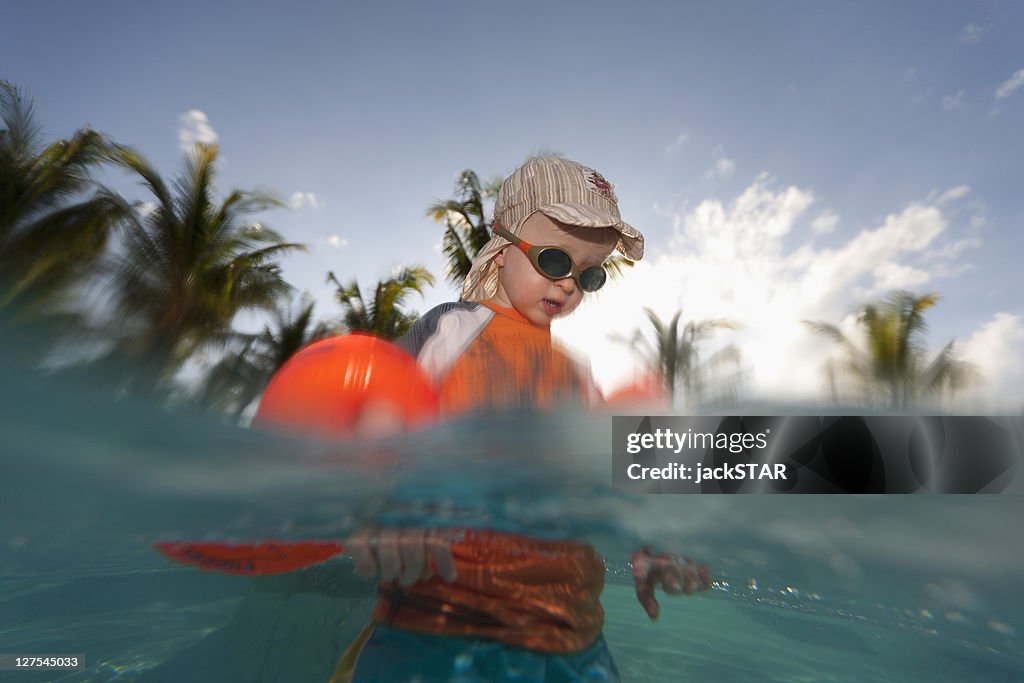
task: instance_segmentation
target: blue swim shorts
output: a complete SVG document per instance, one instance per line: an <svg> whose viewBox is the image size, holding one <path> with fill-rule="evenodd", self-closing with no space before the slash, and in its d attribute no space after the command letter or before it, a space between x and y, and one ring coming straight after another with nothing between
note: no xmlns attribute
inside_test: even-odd
<svg viewBox="0 0 1024 683"><path fill-rule="evenodd" d="M620 676L603 636L582 651L569 654L548 653L525 649L490 640L425 634L374 624L363 645L355 656L350 680L354 683L620 683Z"/></svg>

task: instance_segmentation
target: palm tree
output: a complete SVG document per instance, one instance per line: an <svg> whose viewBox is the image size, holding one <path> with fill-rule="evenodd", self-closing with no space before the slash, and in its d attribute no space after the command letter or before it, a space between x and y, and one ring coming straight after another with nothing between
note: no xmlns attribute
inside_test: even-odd
<svg viewBox="0 0 1024 683"><path fill-rule="evenodd" d="M681 331L679 325L682 311L677 311L667 324L649 308L644 309L653 333L653 342L640 330L636 330L631 338L627 339L615 334L612 338L629 344L648 366L654 370L674 401L680 381L686 402L691 408L701 404L705 396L707 377L712 369L727 363L739 363L740 353L733 345L728 345L705 360L701 360L701 344L720 329L735 329L740 326L730 319L710 319L686 322Z"/></svg>
<svg viewBox="0 0 1024 683"><path fill-rule="evenodd" d="M272 314L272 319L259 334L247 338L241 350L224 356L209 372L195 402L203 408L218 410L237 418L263 391L273 375L299 350L334 333L333 329L325 323L315 321L313 314L315 304L307 293L299 300L277 305Z"/></svg>
<svg viewBox="0 0 1024 683"><path fill-rule="evenodd" d="M405 334L418 317L417 313L404 312L401 307L409 294L414 291L422 295L425 287L434 284L434 278L424 267L414 266L400 269L394 276L377 283L372 301L365 301L356 280L352 280L348 285L342 285L331 271L328 275L328 281L337 287L336 298L344 308L343 323L349 332L364 332L389 340L395 339Z"/></svg>
<svg viewBox="0 0 1024 683"><path fill-rule="evenodd" d="M503 180L498 177L484 184L473 170L468 169L460 173L456 182L454 197L447 200L434 203L428 207L427 214L437 222L444 221L446 226L441 248L447 260L446 277L450 283L459 288L469 272L475 256L491 238L492 223L488 218L484 202L496 196Z"/></svg>
<svg viewBox="0 0 1024 683"><path fill-rule="evenodd" d="M131 211L129 206L115 194L93 183L89 171L104 161L106 143L102 135L87 128L76 131L70 138L43 145L33 105L12 83L0 80L0 115L4 124L0 132L0 337L21 337L21 350L39 361L52 346L57 332L73 329L78 321L71 301L76 285L90 275L106 245L111 227Z"/></svg>
<svg viewBox="0 0 1024 683"><path fill-rule="evenodd" d="M453 198L432 204L427 209L427 215L437 222L444 221L446 226L441 247L447 261L445 275L447 280L457 288L461 288L463 282L469 273L475 257L491 238L492 221L488 219L489 209L485 207L485 203L497 196L503 182L499 176L483 184L475 171L468 169L462 172L457 179ZM612 278L620 277L625 268L632 267L633 262L621 256L612 256L605 262L604 267Z"/></svg>
<svg viewBox="0 0 1024 683"><path fill-rule="evenodd" d="M129 361L134 367L122 388L130 392L152 394L161 391L186 360L205 347L238 339L230 324L240 311L273 310L279 298L292 289L282 278L276 259L287 252L306 248L301 244L285 242L280 234L259 223L245 220L247 216L282 204L264 193L234 190L220 203L215 202L213 187L218 147L197 143L190 152L182 173L170 187L153 167L135 151L119 145L111 149L111 160L140 176L155 201L150 210L135 213L108 274L108 288L113 296L113 322L119 335L113 354Z"/></svg>
<svg viewBox="0 0 1024 683"><path fill-rule="evenodd" d="M804 321L812 330L840 344L846 355L842 366L860 386L864 399L869 403L887 404L889 408L900 409L910 407L926 393L936 395L946 392L954 392L971 382L974 374L973 366L956 358L955 342L951 340L930 362L926 363L924 336L927 331L924 313L938 302L939 296L933 292L918 296L906 291L893 291L883 300L865 305L858 311L857 324L863 330L864 342L862 348L847 338L837 326L825 322Z"/></svg>

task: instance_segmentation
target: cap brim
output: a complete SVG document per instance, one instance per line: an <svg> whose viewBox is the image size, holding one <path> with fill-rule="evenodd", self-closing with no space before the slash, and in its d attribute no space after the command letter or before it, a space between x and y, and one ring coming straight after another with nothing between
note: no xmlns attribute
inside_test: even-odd
<svg viewBox="0 0 1024 683"><path fill-rule="evenodd" d="M594 207L575 203L557 203L543 206L538 210L547 216L565 224L578 227L613 228L621 235L615 248L632 261L638 261L642 259L644 251L644 239L642 234L632 226L617 217L599 210Z"/></svg>

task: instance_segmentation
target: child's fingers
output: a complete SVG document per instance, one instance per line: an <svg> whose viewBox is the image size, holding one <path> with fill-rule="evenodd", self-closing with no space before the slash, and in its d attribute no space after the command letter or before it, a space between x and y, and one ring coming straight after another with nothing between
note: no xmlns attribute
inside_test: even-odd
<svg viewBox="0 0 1024 683"><path fill-rule="evenodd" d="M375 551L381 580L390 581L399 578L401 571L401 559L398 534L386 531L377 536L375 543L371 543L371 549Z"/></svg>
<svg viewBox="0 0 1024 683"><path fill-rule="evenodd" d="M660 584L666 595L688 594L711 587L711 574L708 567L695 561L675 555L664 553L654 556L648 548L632 554L632 571L638 599L652 620L657 618L661 610L656 598L656 588Z"/></svg>
<svg viewBox="0 0 1024 683"><path fill-rule="evenodd" d="M686 570L684 589L687 595L706 589L700 577L698 566L689 565Z"/></svg>
<svg viewBox="0 0 1024 683"><path fill-rule="evenodd" d="M451 551L449 542L443 538L432 536L428 536L425 542L426 549L432 559L438 574L444 582L452 583L457 577L457 571Z"/></svg>
<svg viewBox="0 0 1024 683"><path fill-rule="evenodd" d="M636 582L636 594L639 601L647 613L650 619L654 620L660 615L660 606L655 596L653 581L643 581L641 582Z"/></svg>
<svg viewBox="0 0 1024 683"><path fill-rule="evenodd" d="M702 590L710 588L712 584L711 570L708 566L701 564L699 566L699 576Z"/></svg>
<svg viewBox="0 0 1024 683"><path fill-rule="evenodd" d="M373 552L370 547L370 532L366 531L362 531L346 539L344 544L345 548L351 555L353 559L357 573L366 578L374 579L378 573L378 566Z"/></svg>
<svg viewBox="0 0 1024 683"><path fill-rule="evenodd" d="M660 607L655 596L656 575L650 561L650 556L645 553L635 553L632 558L632 571L637 598L647 613L650 619L656 619L660 613Z"/></svg>
<svg viewBox="0 0 1024 683"><path fill-rule="evenodd" d="M689 559L672 557L664 566L663 583L666 593L673 594L683 593L689 595L701 590L705 590L711 586L710 570L704 565Z"/></svg>
<svg viewBox="0 0 1024 683"><path fill-rule="evenodd" d="M682 569L683 577L682 587L684 592L689 595L699 591L707 590L711 585L711 575L710 570L707 566L693 560L687 559L685 565Z"/></svg>
<svg viewBox="0 0 1024 683"><path fill-rule="evenodd" d="M425 555L424 538L424 531L410 531L404 533L399 544L401 567L399 579L400 586L410 586L421 578L427 566Z"/></svg>
<svg viewBox="0 0 1024 683"><path fill-rule="evenodd" d="M400 585L409 586L420 580L427 580L436 574L449 583L457 579L457 570L450 548L450 542L446 537L434 534L422 529L402 530L365 530L350 536L345 542L346 549L351 555L358 573L367 578L378 578L384 581L398 580Z"/></svg>

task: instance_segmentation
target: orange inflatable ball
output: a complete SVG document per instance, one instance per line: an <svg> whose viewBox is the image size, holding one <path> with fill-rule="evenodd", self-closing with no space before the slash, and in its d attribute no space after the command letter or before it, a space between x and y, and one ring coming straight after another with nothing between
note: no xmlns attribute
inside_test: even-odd
<svg viewBox="0 0 1024 683"><path fill-rule="evenodd" d="M658 378L651 376L647 376L636 379L632 384L620 387L609 393L605 400L605 409L626 411L649 410L663 412L671 409L671 403L667 390Z"/></svg>
<svg viewBox="0 0 1024 683"><path fill-rule="evenodd" d="M254 426L282 429L294 433L332 438L365 435L364 422L368 414L389 416L406 429L436 418L438 409L437 396L427 376L413 358L397 346L373 336L351 334L329 338L310 345L291 358L273 377L264 393L253 421Z"/></svg>

